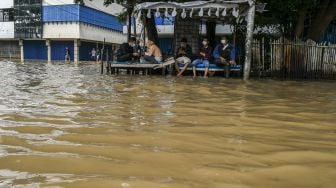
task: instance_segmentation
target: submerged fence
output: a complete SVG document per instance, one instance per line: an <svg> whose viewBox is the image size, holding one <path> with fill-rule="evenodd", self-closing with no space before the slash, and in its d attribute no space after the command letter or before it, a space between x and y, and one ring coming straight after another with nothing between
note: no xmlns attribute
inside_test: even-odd
<svg viewBox="0 0 336 188"><path fill-rule="evenodd" d="M20 49L14 48L0 48L0 59L9 59L7 60L16 59L20 59L21 54Z"/></svg>
<svg viewBox="0 0 336 188"><path fill-rule="evenodd" d="M267 41L263 40L254 40L252 53L253 55L252 68L251 66L252 76L259 77L273 77L287 79L336 79L336 45L314 44L311 42L305 42L297 40L291 41L281 39L273 41Z"/></svg>

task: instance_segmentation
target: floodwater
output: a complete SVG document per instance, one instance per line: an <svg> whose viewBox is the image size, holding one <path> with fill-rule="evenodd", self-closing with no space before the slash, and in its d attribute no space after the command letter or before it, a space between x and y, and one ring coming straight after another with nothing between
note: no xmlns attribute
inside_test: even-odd
<svg viewBox="0 0 336 188"><path fill-rule="evenodd" d="M58 188L62 187L119 188L299 188L334 188L336 184L336 82L274 81L269 80L244 82L238 79L211 78L207 79L186 77L134 76L121 75L115 76L98 74L100 67L95 64L73 65L33 63L19 64L21 63L0 62L0 188L13 187L41 187Z"/></svg>

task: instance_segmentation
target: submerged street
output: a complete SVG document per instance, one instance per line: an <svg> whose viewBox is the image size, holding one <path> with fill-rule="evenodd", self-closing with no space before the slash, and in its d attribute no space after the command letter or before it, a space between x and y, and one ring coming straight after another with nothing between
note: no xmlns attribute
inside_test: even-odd
<svg viewBox="0 0 336 188"><path fill-rule="evenodd" d="M272 188L300 187L305 188L334 188L336 172L336 88L334 82L254 80L247 82L237 79L212 78L172 77L125 75L100 75L100 66L96 64L61 64L0 62L0 187L116 187L157 188L161 187L178 188L224 188L247 188L251 187Z"/></svg>

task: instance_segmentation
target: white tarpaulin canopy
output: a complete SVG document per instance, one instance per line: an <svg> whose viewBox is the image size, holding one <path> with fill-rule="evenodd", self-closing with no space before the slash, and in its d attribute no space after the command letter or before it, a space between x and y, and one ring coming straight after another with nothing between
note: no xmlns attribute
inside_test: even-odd
<svg viewBox="0 0 336 188"><path fill-rule="evenodd" d="M182 3L172 2L145 2L137 5L134 12L140 12L143 10L151 10L156 11L155 16L159 16L162 14L159 12L164 12L164 15L167 16L172 15L174 18L177 14L177 12L181 13L181 17L193 16L206 17L214 16L219 17L223 17L228 16L230 11L233 17L245 16L249 6L254 2L251 0L221 0L223 1L215 0L210 1L194 1ZM264 9L264 6L261 6L260 9ZM259 11L264 11L262 10L256 10ZM150 16L148 12L148 17Z"/></svg>

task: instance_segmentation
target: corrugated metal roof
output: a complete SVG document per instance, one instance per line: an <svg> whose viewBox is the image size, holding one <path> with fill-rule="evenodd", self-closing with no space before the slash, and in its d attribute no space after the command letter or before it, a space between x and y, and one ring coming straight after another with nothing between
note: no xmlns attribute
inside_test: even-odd
<svg viewBox="0 0 336 188"><path fill-rule="evenodd" d="M75 21L93 25L117 31L122 32L122 23L120 23L118 19L114 16L94 9L76 4L69 4L67 5L59 5L43 6L43 22L64 22L69 21L73 22Z"/></svg>

